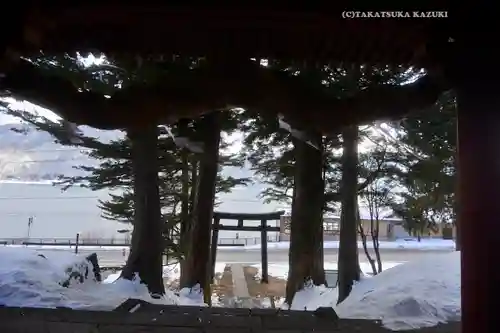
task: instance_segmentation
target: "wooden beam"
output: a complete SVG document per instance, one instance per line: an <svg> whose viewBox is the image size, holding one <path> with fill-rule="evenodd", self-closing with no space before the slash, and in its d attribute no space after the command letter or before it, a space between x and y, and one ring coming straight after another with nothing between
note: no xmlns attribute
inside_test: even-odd
<svg viewBox="0 0 500 333"><path fill-rule="evenodd" d="M5 332L40 333L42 327L49 327L51 332L101 332L105 333L116 332L158 331L163 332L196 332L198 326L200 331L213 332L248 332L250 327L255 332L279 333L296 331L301 332L356 332L393 333L394 331L383 327L381 322L376 320L364 320L350 319L332 320L331 314L318 312L275 309L253 309L148 304L144 301L137 311L126 314L126 320L123 314L110 311L73 310L65 308L53 309L18 307L0 307L0 319ZM420 330L427 333L457 333L459 328L459 323L452 322Z"/></svg>
<svg viewBox="0 0 500 333"><path fill-rule="evenodd" d="M277 212L261 213L240 213L218 212L214 212L214 218L218 218L222 220L240 220L247 221L276 220L280 220L281 216L285 214L285 211L275 211Z"/></svg>
<svg viewBox="0 0 500 333"><path fill-rule="evenodd" d="M431 27L439 20L411 19L355 19L351 20L342 18L343 6L336 9L300 11L289 9L258 8L254 5L246 8L221 8L217 6L202 8L166 5L144 6L88 4L77 6L64 6L41 8L28 22L43 38L41 49L47 52L68 52L74 50L98 50L106 53L147 54L182 54L190 56L207 56L217 54L227 54L261 58L275 58L299 62L305 61L342 62L371 62L403 64L415 61L416 50L425 43L426 38L433 35ZM39 17L52 24L41 24Z"/></svg>
<svg viewBox="0 0 500 333"><path fill-rule="evenodd" d="M265 226L266 227L258 226L243 226L243 227L231 225L226 225L220 224L220 225L216 227L214 223L213 228L217 228L218 230L229 231L249 231L260 232L264 231L265 232L278 232L280 231L280 227Z"/></svg>

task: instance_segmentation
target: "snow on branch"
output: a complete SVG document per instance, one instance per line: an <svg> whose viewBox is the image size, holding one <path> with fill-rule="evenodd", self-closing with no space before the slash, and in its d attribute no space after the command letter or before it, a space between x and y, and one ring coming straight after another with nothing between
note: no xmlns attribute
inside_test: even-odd
<svg viewBox="0 0 500 333"><path fill-rule="evenodd" d="M192 118L216 110L230 110L238 107L273 115L282 114L287 122L296 129L307 128L318 130L325 134L335 133L344 126L356 123L365 123L373 120L399 118L413 110L426 108L433 104L446 88L438 78L427 75L412 83L404 85L383 85L365 89L353 97L339 99L319 83L312 86L299 76L245 62L228 65L206 63L194 68L178 68L165 72L160 80L130 83L124 89L119 89L111 96L78 87L65 77L51 74L49 70L41 70L35 63L20 60L15 67L1 82L0 89L9 91L12 97L28 100L53 111L68 121L81 125L88 125L102 129L121 129L140 126L153 122L167 124L174 122L181 118Z"/></svg>

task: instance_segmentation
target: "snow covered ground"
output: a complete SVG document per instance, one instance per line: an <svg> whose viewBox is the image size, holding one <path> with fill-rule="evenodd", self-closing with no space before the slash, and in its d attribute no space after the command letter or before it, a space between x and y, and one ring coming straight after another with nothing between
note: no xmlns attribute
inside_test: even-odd
<svg viewBox="0 0 500 333"><path fill-rule="evenodd" d="M275 263L269 264L268 269L268 274L274 277L280 278L287 279L289 267L288 263L282 262L284 263ZM360 263L360 267L363 273L368 274L372 272L370 264L366 262ZM385 270L397 266L405 262L383 262L383 269ZM324 262L324 270L337 270L337 263L328 263ZM260 269L262 265L258 264L254 264L253 267Z"/></svg>
<svg viewBox="0 0 500 333"><path fill-rule="evenodd" d="M440 255L433 260L421 260L408 263L391 268L374 277L364 279L355 286L350 296L343 302L337 306L338 290L322 287L311 287L297 293L292 304L292 309L301 309L314 310L320 307L334 307L340 318L380 319L387 328L395 330L402 330L436 325L443 322L452 321L459 321L461 317L460 276L460 252Z"/></svg>
<svg viewBox="0 0 500 333"><path fill-rule="evenodd" d="M93 280L92 267L85 261L84 257L61 251L55 251L46 252L29 249L16 249L5 247L0 247L0 305L11 306L36 307L67 307L77 309L106 310L112 310L128 298L138 298L153 302L165 304L179 304L188 305L199 304L194 298L184 292L177 296L173 291L168 291L162 299L153 300L144 286L135 281L118 280L113 283L99 283ZM84 264L89 266L89 278L82 283L72 282L69 287L63 287L60 283L68 279L67 269L71 267L84 268ZM43 254L45 258L38 255Z"/></svg>
<svg viewBox="0 0 500 333"><path fill-rule="evenodd" d="M408 263L384 262L384 272L374 277L365 278L354 287L352 293L344 302L337 306L337 289L322 287L311 287L297 293L292 305L292 309L303 310L314 310L321 306L334 307L341 318L355 318L380 319L389 329L400 330L435 325L441 322L460 320L460 256L459 252L437 254L431 259L413 261ZM182 290L177 293L168 290L164 297L158 300L152 299L144 286L135 281L117 280L118 274L109 276L103 284L93 280L90 264L82 265L85 257L62 251L46 251L23 248L0 247L0 305L32 307L67 307L76 309L111 310L130 297L163 304L202 305L199 291ZM60 285L62 281L67 280L69 267L81 270L86 266L90 269L89 278L82 283L74 280L67 288ZM274 263L269 266L270 276L285 278L288 272L288 265L284 263ZM164 271L165 278L175 280L179 275L178 266L167 266ZM216 272L223 272L226 263L217 263ZM326 263L324 269L336 269L336 263ZM361 267L364 272L370 272L370 268L365 262ZM38 256L41 252L45 257Z"/></svg>
<svg viewBox="0 0 500 333"><path fill-rule="evenodd" d="M174 281L180 279L180 264L175 264L169 265L163 267L163 274L164 278L170 281ZM112 283L116 281L119 277L122 271L118 271L111 274L106 277L103 281L103 283ZM215 266L215 274L223 272L227 264L222 262L217 262Z"/></svg>

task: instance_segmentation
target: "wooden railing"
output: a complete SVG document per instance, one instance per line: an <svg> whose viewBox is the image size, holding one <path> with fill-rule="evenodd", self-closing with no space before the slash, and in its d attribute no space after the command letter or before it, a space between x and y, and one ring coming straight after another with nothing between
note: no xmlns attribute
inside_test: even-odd
<svg viewBox="0 0 500 333"><path fill-rule="evenodd" d="M337 320L331 311L318 312L294 311L284 311L269 309L254 309L206 308L183 306L153 306L130 311L78 311L67 309L2 308L0 308L0 321L2 325L2 332L47 333L65 333L69 332L90 333L110 333L121 332L125 333L142 332L156 333L165 332L178 332L201 333L206 332L221 333L264 332L268 333L287 332L291 333L312 332L367 333L386 333L393 332L381 326L381 322L368 320L349 320L345 319ZM449 323L435 327L404 331L411 333L459 333L460 323Z"/></svg>

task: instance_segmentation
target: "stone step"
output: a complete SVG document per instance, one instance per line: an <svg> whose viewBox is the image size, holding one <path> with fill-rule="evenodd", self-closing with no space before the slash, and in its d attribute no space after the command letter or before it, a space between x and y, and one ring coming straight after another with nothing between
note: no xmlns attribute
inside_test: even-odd
<svg viewBox="0 0 500 333"><path fill-rule="evenodd" d="M248 287L244 271L243 265L239 264L231 264L231 269L233 284L233 294L237 301L239 307L253 307L253 302L252 298L249 293Z"/></svg>

